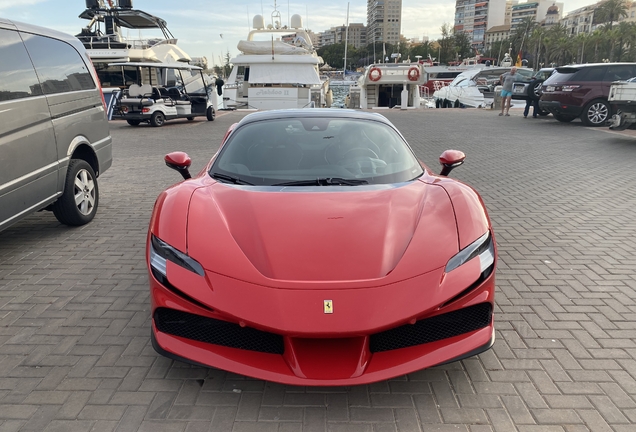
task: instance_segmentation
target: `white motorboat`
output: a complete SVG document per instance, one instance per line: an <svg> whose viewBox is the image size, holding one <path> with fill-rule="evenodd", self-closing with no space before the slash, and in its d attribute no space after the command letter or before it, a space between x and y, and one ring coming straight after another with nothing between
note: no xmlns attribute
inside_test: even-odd
<svg viewBox="0 0 636 432"><path fill-rule="evenodd" d="M492 98L494 90L499 81L501 75L509 71L511 67L489 67L481 69L475 69L460 73L449 85L440 88L433 93L436 108L467 107L483 108L492 103ZM532 76L532 70L525 68L518 68L517 73L523 77L528 78Z"/></svg>
<svg viewBox="0 0 636 432"><path fill-rule="evenodd" d="M381 109L397 107L403 109L420 108L420 86L426 82L426 76L421 63L377 63L367 67L363 75L359 78L357 86L352 86L349 97L352 104L357 107L356 101L359 100L359 107L363 109Z"/></svg>
<svg viewBox="0 0 636 432"><path fill-rule="evenodd" d="M282 26L280 12L275 9L272 15L272 23L266 26L262 15L256 15L253 19L253 30L249 32L247 39L240 41L237 47L241 53L230 60L234 66L224 86L223 99L225 108L236 109L257 109L261 110L310 107L329 107L331 103L331 96L328 79L319 77L319 65L325 62L317 55L307 31L303 29L302 18L298 15L291 15L290 26Z"/></svg>
<svg viewBox="0 0 636 432"><path fill-rule="evenodd" d="M138 69L133 67L108 67L109 63L122 62L155 62L168 63L187 62L191 61L191 57L177 46L177 41L167 28L167 23L162 19L140 10L132 9L132 0L107 0L86 0L86 9L78 17L89 20L89 24L76 36L83 44L94 65L103 88L124 88L133 83L148 82L145 78L136 75ZM123 29L131 30L138 34L142 31L158 33L159 37L144 39L135 39L124 37Z"/></svg>

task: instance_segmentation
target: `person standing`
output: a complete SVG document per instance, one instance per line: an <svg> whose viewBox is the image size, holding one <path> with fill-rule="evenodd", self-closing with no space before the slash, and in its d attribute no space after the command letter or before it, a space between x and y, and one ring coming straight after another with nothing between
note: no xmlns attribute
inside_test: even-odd
<svg viewBox="0 0 636 432"><path fill-rule="evenodd" d="M509 116L509 110L511 105L512 91L513 83L518 80L518 76L516 73L517 67L513 66L510 71L505 73L501 75L500 80L502 84L502 89L501 93L502 101L502 108L501 112L498 116L503 116L505 110L505 116Z"/></svg>
<svg viewBox="0 0 636 432"><path fill-rule="evenodd" d="M529 111L530 106L534 107L533 108L533 118L537 118L539 110L538 101L538 99L534 99L530 97L526 100L526 106L525 106L523 114L524 118L527 118Z"/></svg>

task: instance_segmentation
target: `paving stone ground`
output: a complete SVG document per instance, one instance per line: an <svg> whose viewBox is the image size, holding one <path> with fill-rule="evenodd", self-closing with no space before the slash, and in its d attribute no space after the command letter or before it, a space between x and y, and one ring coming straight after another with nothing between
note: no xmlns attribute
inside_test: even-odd
<svg viewBox="0 0 636 432"><path fill-rule="evenodd" d="M336 388L293 387L255 380L217 370L190 366L156 355L149 342L150 320L144 245L152 204L160 191L178 180L180 175L164 166L162 155L177 149L191 154L197 172L215 151L226 129L245 114L237 112L221 113L216 121L168 122L163 128L135 127L112 121L114 164L100 179L101 200L97 217L87 226L76 228L61 226L49 212L38 213L0 233L0 432L19 431L118 431L353 432L470 431L569 432L598 431L633 432L636 428L636 137L585 127L578 121L564 125L551 118L523 119L519 109L506 118L486 110L432 109L413 111L383 111L402 131L422 161L437 170L437 158L447 147L464 150L468 161L451 175L478 188L491 214L499 250L498 285L496 315L497 340L492 350L472 358L370 385Z"/></svg>

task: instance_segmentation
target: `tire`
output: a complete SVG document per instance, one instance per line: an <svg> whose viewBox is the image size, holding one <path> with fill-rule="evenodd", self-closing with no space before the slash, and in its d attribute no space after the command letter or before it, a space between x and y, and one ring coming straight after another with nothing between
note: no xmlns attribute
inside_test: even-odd
<svg viewBox="0 0 636 432"><path fill-rule="evenodd" d="M537 100L540 98L541 94L541 87L544 81L545 80L538 79L534 79L529 83L527 91L527 96L532 100Z"/></svg>
<svg viewBox="0 0 636 432"><path fill-rule="evenodd" d="M165 122L165 117L163 113L159 111L157 111L152 114L150 121L150 124L154 127L162 127Z"/></svg>
<svg viewBox="0 0 636 432"><path fill-rule="evenodd" d="M137 126L142 122L139 120L133 120L129 119L128 121L127 119L127 123L132 126Z"/></svg>
<svg viewBox="0 0 636 432"><path fill-rule="evenodd" d="M555 119L561 122L565 123L570 122L576 118L576 117L560 115L558 114L554 114Z"/></svg>
<svg viewBox="0 0 636 432"><path fill-rule="evenodd" d="M207 108L206 112L206 116L208 121L214 121L215 119L215 111L213 107L211 106Z"/></svg>
<svg viewBox="0 0 636 432"><path fill-rule="evenodd" d="M53 204L52 209L54 214L58 221L66 225L73 226L78 226L83 225L91 221L94 217L98 208L99 198L99 192L97 180L93 169L86 161L79 159L71 159L67 172L62 196Z"/></svg>
<svg viewBox="0 0 636 432"><path fill-rule="evenodd" d="M607 101L599 99L590 102L584 109L581 115L581 120L586 126L595 127L604 126L611 117L611 108Z"/></svg>
<svg viewBox="0 0 636 432"><path fill-rule="evenodd" d="M194 121L194 117L187 117L187 120L191 122L192 121Z"/></svg>

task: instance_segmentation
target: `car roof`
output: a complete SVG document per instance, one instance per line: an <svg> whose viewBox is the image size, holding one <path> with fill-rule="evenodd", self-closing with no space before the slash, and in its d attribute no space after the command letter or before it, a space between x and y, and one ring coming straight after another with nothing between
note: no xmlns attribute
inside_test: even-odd
<svg viewBox="0 0 636 432"><path fill-rule="evenodd" d="M74 45L81 44L78 39L73 36L72 35L47 28L29 24L16 21L0 17L0 27L8 28L24 32L36 34L53 38L65 41Z"/></svg>
<svg viewBox="0 0 636 432"><path fill-rule="evenodd" d="M243 125L249 123L266 120L297 118L327 118L371 120L381 122L395 128L391 122L385 117L378 113L368 112L346 109L320 108L307 108L303 109L287 109L260 111L249 114L240 121L238 125Z"/></svg>

